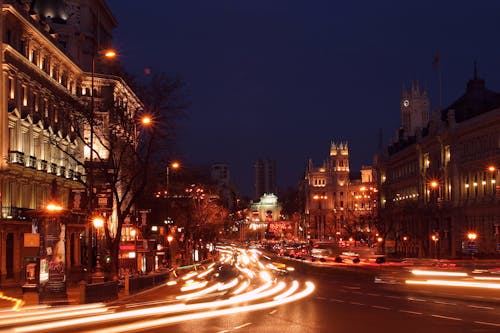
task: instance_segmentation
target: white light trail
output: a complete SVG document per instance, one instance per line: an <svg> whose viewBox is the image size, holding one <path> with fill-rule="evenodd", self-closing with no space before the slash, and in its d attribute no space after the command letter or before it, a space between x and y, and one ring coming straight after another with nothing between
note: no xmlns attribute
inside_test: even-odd
<svg viewBox="0 0 500 333"><path fill-rule="evenodd" d="M467 273L463 272L456 272L440 271L420 270L412 270L411 273L415 275L435 276L440 276L459 277L467 277L468 275Z"/></svg>

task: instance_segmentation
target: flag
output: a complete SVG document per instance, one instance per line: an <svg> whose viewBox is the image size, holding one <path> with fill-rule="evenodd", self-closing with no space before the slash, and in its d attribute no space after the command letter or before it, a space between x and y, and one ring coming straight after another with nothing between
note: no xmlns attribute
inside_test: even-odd
<svg viewBox="0 0 500 333"><path fill-rule="evenodd" d="M433 59L432 65L434 70L438 70L440 65L440 53L437 49Z"/></svg>

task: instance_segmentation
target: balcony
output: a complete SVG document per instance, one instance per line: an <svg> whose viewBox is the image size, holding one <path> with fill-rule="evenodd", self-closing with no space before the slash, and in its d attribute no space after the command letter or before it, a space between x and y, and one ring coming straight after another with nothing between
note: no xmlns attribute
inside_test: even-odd
<svg viewBox="0 0 500 333"><path fill-rule="evenodd" d="M64 166L60 166L58 176L65 177L66 177L66 168Z"/></svg>
<svg viewBox="0 0 500 333"><path fill-rule="evenodd" d="M56 174L57 169L57 165L54 163L50 163L48 167L47 172L52 174Z"/></svg>
<svg viewBox="0 0 500 333"><path fill-rule="evenodd" d="M66 178L73 179L74 179L74 170L70 169L68 169L66 174Z"/></svg>
<svg viewBox="0 0 500 333"><path fill-rule="evenodd" d="M43 160L39 160L38 169L38 170L43 171L47 171L47 165L48 165L47 161Z"/></svg>
<svg viewBox="0 0 500 333"><path fill-rule="evenodd" d="M35 169L36 167L37 160L35 156L29 156L28 161L28 162L27 166L31 168Z"/></svg>
<svg viewBox="0 0 500 333"><path fill-rule="evenodd" d="M17 151L9 151L9 162L23 165L25 164L24 153Z"/></svg>

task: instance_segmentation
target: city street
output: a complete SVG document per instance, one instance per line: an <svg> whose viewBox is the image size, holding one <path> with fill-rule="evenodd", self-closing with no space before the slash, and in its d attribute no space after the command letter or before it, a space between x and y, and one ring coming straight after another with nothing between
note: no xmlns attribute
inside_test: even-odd
<svg viewBox="0 0 500 333"><path fill-rule="evenodd" d="M105 333L130 331L153 332L208 332L212 333L237 332L358 332L365 331L386 332L497 332L500 328L500 293L498 289L486 293L473 289L457 289L440 287L402 284L394 282L394 277L398 275L405 277L406 270L400 267L383 266L373 269L350 265L342 265L317 268L311 264L266 257L251 251L223 249L219 264L186 273L171 280L166 284L136 295L122 298L112 303L48 308L38 307L25 307L18 311L1 311L0 332L67 332L98 332Z"/></svg>

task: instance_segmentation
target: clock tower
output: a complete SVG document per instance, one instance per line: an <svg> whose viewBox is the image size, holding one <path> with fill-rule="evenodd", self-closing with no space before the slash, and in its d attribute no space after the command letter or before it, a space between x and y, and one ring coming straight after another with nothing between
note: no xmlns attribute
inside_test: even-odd
<svg viewBox="0 0 500 333"><path fill-rule="evenodd" d="M406 136L415 136L417 129L427 126L429 119L429 113L430 109L429 104L429 98L425 89L421 90L418 83L411 82L411 86L409 92L403 83L401 104L400 105L402 120L402 127Z"/></svg>

